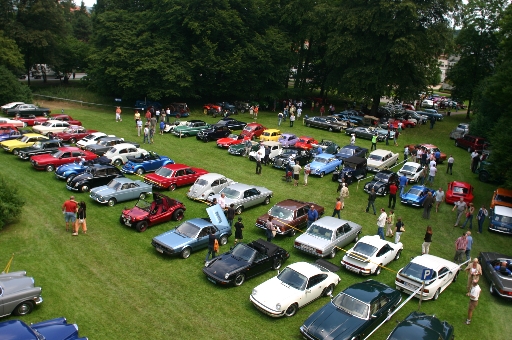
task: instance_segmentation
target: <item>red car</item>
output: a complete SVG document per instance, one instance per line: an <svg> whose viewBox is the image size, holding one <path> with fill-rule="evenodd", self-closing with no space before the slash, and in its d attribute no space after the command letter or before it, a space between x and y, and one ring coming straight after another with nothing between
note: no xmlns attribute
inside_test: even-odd
<svg viewBox="0 0 512 340"><path fill-rule="evenodd" d="M81 127L82 123L79 121L74 119L70 116L65 114L51 114L49 119L54 120L64 121L69 123L71 125L80 125Z"/></svg>
<svg viewBox="0 0 512 340"><path fill-rule="evenodd" d="M172 220L181 221L184 216L184 212L186 209L183 203L181 202L159 193L153 193L153 201L149 202L141 198L132 209L124 209L120 218L120 222L123 224L133 228L140 232L144 231L149 227Z"/></svg>
<svg viewBox="0 0 512 340"><path fill-rule="evenodd" d="M299 136L299 141L295 143L294 147L306 149L308 150L312 149L314 144L319 144L319 142L313 138L308 136L301 136L300 138Z"/></svg>
<svg viewBox="0 0 512 340"><path fill-rule="evenodd" d="M144 182L158 188L167 189L171 191L175 190L178 187L186 185L190 185L194 183L198 177L208 173L209 172L203 169L190 167L184 164L168 164L158 169L155 173L146 175L144 178Z"/></svg>
<svg viewBox="0 0 512 340"><path fill-rule="evenodd" d="M268 129L261 124L254 122L251 123L247 124L244 128L241 134L241 135L246 136L253 140L260 137L264 130Z"/></svg>
<svg viewBox="0 0 512 340"><path fill-rule="evenodd" d="M474 197L473 192L473 188L470 184L465 182L455 181L448 183L448 187L445 198L445 202L449 204L453 204L458 201L462 197L467 204L473 201Z"/></svg>
<svg viewBox="0 0 512 340"><path fill-rule="evenodd" d="M221 138L217 140L217 146L223 148L229 148L229 146L243 143L247 140L250 140L250 138L246 136L233 134L230 134L229 136L225 138Z"/></svg>
<svg viewBox="0 0 512 340"><path fill-rule="evenodd" d="M216 104L209 103L203 105L203 111L206 115L210 114L214 117L216 117L218 115L222 114L222 107Z"/></svg>
<svg viewBox="0 0 512 340"><path fill-rule="evenodd" d="M31 157L30 161L33 167L37 170L45 170L49 172L54 171L57 167L61 165L76 162L80 156L84 161L94 160L93 159L97 158L97 155L91 152L82 150L76 147L61 147L56 152L49 154L36 155Z"/></svg>
<svg viewBox="0 0 512 340"><path fill-rule="evenodd" d="M18 129L15 125L9 124L0 124L0 133L4 133L14 131L18 131Z"/></svg>
<svg viewBox="0 0 512 340"><path fill-rule="evenodd" d="M13 119L21 121L25 123L25 126L32 126L41 124L48 120L48 118L40 116L30 115L31 116L22 117L18 117Z"/></svg>
<svg viewBox="0 0 512 340"><path fill-rule="evenodd" d="M402 119L389 119L388 124L392 126L395 129L399 128L398 127L398 122L402 122L402 128L411 128L416 126L417 125L413 122L408 120Z"/></svg>
<svg viewBox="0 0 512 340"><path fill-rule="evenodd" d="M96 130L87 130L82 126L76 125L72 125L65 130L61 132L57 132L52 134L53 138L54 138L67 142L74 144L76 141L81 139L92 133L97 132Z"/></svg>

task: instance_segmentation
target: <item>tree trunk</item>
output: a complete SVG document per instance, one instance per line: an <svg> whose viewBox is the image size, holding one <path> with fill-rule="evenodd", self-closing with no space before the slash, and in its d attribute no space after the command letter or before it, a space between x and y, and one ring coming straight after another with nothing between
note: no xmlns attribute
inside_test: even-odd
<svg viewBox="0 0 512 340"><path fill-rule="evenodd" d="M377 95L373 97L372 100L371 115L377 117L378 108L380 104L380 96Z"/></svg>
<svg viewBox="0 0 512 340"><path fill-rule="evenodd" d="M470 111L471 109L472 99L469 99L468 104L467 110L466 119L470 119Z"/></svg>

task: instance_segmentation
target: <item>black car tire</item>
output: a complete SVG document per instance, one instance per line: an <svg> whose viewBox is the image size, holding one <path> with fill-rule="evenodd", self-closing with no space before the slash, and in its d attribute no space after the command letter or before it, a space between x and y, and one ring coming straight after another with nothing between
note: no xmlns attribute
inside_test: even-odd
<svg viewBox="0 0 512 340"><path fill-rule="evenodd" d="M295 315L298 309L298 305L295 303L294 303L287 308L285 312L285 316L290 317L291 317Z"/></svg>
<svg viewBox="0 0 512 340"><path fill-rule="evenodd" d="M116 159L113 163L113 165L117 166L121 166L123 163L121 159Z"/></svg>
<svg viewBox="0 0 512 340"><path fill-rule="evenodd" d="M169 191L173 191L176 190L177 187L176 184L172 183L174 184L171 184L168 188Z"/></svg>
<svg viewBox="0 0 512 340"><path fill-rule="evenodd" d="M74 144L76 143L76 139L75 138L71 138L69 141L69 143Z"/></svg>
<svg viewBox="0 0 512 340"><path fill-rule="evenodd" d="M88 192L90 190L88 186L86 185L84 185L81 187L81 191L84 192Z"/></svg>
<svg viewBox="0 0 512 340"><path fill-rule="evenodd" d="M491 295L495 295L494 283L493 285L491 282L490 287L490 289L489 287L490 293Z"/></svg>
<svg viewBox="0 0 512 340"><path fill-rule="evenodd" d="M123 225L125 224L123 216L121 215L119 218L119 222Z"/></svg>
<svg viewBox="0 0 512 340"><path fill-rule="evenodd" d="M244 209L243 206L240 206L236 208L235 212L238 216L239 215L243 212Z"/></svg>
<svg viewBox="0 0 512 340"><path fill-rule="evenodd" d="M322 295L322 296L326 297L332 295L332 294L334 290L334 285L332 284L328 286L323 290Z"/></svg>
<svg viewBox="0 0 512 340"><path fill-rule="evenodd" d="M178 221L182 220L184 216L184 212L183 209L178 209L175 211L174 212L172 216L172 219Z"/></svg>
<svg viewBox="0 0 512 340"><path fill-rule="evenodd" d="M489 182L489 177L490 177L488 172L486 171L480 171L479 174L479 179L480 181L485 183Z"/></svg>
<svg viewBox="0 0 512 340"><path fill-rule="evenodd" d="M377 268L375 269L374 274L376 276L378 276L381 272L382 268L382 264L383 263L379 264Z"/></svg>
<svg viewBox="0 0 512 340"><path fill-rule="evenodd" d="M23 124L23 128L26 128L28 125L25 121Z"/></svg>
<svg viewBox="0 0 512 340"><path fill-rule="evenodd" d="M47 172L51 172L55 170L55 167L52 165L47 165L45 169L46 169Z"/></svg>
<svg viewBox="0 0 512 340"><path fill-rule="evenodd" d="M459 274L459 271L457 271L457 272L454 276L454 277L452 281L452 283L456 282L457 279Z"/></svg>
<svg viewBox="0 0 512 340"><path fill-rule="evenodd" d="M234 285L236 286L240 286L244 283L245 279L245 275L240 273L238 274L237 274L233 282Z"/></svg>
<svg viewBox="0 0 512 340"><path fill-rule="evenodd" d="M144 169L142 167L138 168L135 172L136 174L140 175L144 174Z"/></svg>
<svg viewBox="0 0 512 340"><path fill-rule="evenodd" d="M305 125L308 127L311 127L311 124L309 122Z"/></svg>
<svg viewBox="0 0 512 340"><path fill-rule="evenodd" d="M263 203L264 205L268 205L270 202L270 196L267 196L264 201Z"/></svg>
<svg viewBox="0 0 512 340"><path fill-rule="evenodd" d="M457 140L455 140L455 146L458 147L459 146Z"/></svg>
<svg viewBox="0 0 512 340"><path fill-rule="evenodd" d="M12 314L19 316L27 315L27 314L31 313L34 308L34 302L30 301L25 301L17 305Z"/></svg>
<svg viewBox="0 0 512 340"><path fill-rule="evenodd" d="M401 255L402 250L400 249L395 256L394 260L399 260Z"/></svg>
<svg viewBox="0 0 512 340"><path fill-rule="evenodd" d="M333 128L331 127L329 127L328 130L329 132L333 132Z"/></svg>
<svg viewBox="0 0 512 340"><path fill-rule="evenodd" d="M110 205L110 207L114 206L117 202L115 198L110 198L107 203L109 207Z"/></svg>
<svg viewBox="0 0 512 340"><path fill-rule="evenodd" d="M438 289L435 293L432 299L432 300L436 301L434 300L437 300L440 294L440 288L438 288Z"/></svg>
<svg viewBox="0 0 512 340"><path fill-rule="evenodd" d="M471 154L472 150L469 146L467 150L469 154L470 152Z"/></svg>
<svg viewBox="0 0 512 340"><path fill-rule="evenodd" d="M219 241L219 245L222 246L227 244L228 240L228 239L227 235L224 235L220 237Z"/></svg>
<svg viewBox="0 0 512 340"><path fill-rule="evenodd" d="M75 179L76 175L77 174L71 174L66 178L66 182L68 183L72 181L74 177Z"/></svg>
<svg viewBox="0 0 512 340"><path fill-rule="evenodd" d="M17 149L15 149L12 151L13 155L17 156L19 154L19 150Z"/></svg>
<svg viewBox="0 0 512 340"><path fill-rule="evenodd" d="M185 248L181 251L181 257L184 259L188 259L186 258L190 257L191 252L191 248L187 247Z"/></svg>
<svg viewBox="0 0 512 340"><path fill-rule="evenodd" d="M292 228L288 234L289 237L292 237L296 235L296 231L295 228Z"/></svg>
<svg viewBox="0 0 512 340"><path fill-rule="evenodd" d="M137 222L136 227L135 227L138 232L144 232L148 227L148 223L146 221L142 221L138 223Z"/></svg>
<svg viewBox="0 0 512 340"><path fill-rule="evenodd" d="M358 233L353 241L355 243L357 243L359 239L360 233Z"/></svg>
<svg viewBox="0 0 512 340"><path fill-rule="evenodd" d="M325 176L325 172L322 171L320 174L320 177L323 178Z"/></svg>
<svg viewBox="0 0 512 340"><path fill-rule="evenodd" d="M276 258L274 261L272 268L274 270L279 270L282 265L282 259L280 258Z"/></svg>
<svg viewBox="0 0 512 340"><path fill-rule="evenodd" d="M139 195L139 199L145 199L146 197L146 193L142 193Z"/></svg>
<svg viewBox="0 0 512 340"><path fill-rule="evenodd" d="M203 140L204 143L208 143L209 141L209 137L204 137Z"/></svg>

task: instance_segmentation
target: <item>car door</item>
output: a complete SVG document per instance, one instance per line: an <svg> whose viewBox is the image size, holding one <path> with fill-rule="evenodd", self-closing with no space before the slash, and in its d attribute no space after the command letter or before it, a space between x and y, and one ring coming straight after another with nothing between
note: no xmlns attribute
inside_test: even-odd
<svg viewBox="0 0 512 340"><path fill-rule="evenodd" d="M443 290L451 283L453 275L447 267L442 267L438 272L438 285L441 289L441 291L445 291Z"/></svg>
<svg viewBox="0 0 512 340"><path fill-rule="evenodd" d="M214 230L217 232L216 228L210 225L209 226L205 226L201 228L197 235L193 240L190 245L192 249L192 250L196 250L205 248L208 246L209 232L213 231Z"/></svg>
<svg viewBox="0 0 512 340"><path fill-rule="evenodd" d="M336 243L339 247L343 247L350 243L354 239L354 235L355 231L348 223L343 224L345 225L340 226L337 230L336 234L337 238Z"/></svg>
<svg viewBox="0 0 512 340"><path fill-rule="evenodd" d="M299 307L301 307L312 302L320 297L323 291L327 285L326 280L328 275L323 273L321 274L316 274L309 278L305 289L304 294L299 300Z"/></svg>
<svg viewBox="0 0 512 340"><path fill-rule="evenodd" d="M245 190L243 194L243 200L242 198L243 205L245 208L253 206L263 202L263 198L259 196L261 196L259 191L255 188L252 188Z"/></svg>
<svg viewBox="0 0 512 340"><path fill-rule="evenodd" d="M370 305L370 317L368 326L364 330L362 335L361 333L361 338L363 338L376 328L380 324L387 318L389 311L391 302L388 297L381 293L378 297L373 300Z"/></svg>
<svg viewBox="0 0 512 340"><path fill-rule="evenodd" d="M385 244L377 253L375 262L379 262L377 264L387 265L394 258L394 254L393 249L389 244Z"/></svg>
<svg viewBox="0 0 512 340"><path fill-rule="evenodd" d="M184 176L181 176L182 181L183 185L186 185L194 183L198 176L194 170L190 168L186 168L184 172L185 172Z"/></svg>
<svg viewBox="0 0 512 340"><path fill-rule="evenodd" d="M102 169L97 169L97 170L94 175L94 179L92 180L91 187L95 186L99 186L108 184L112 178L111 176L108 176L108 172L106 167Z"/></svg>
<svg viewBox="0 0 512 340"><path fill-rule="evenodd" d="M329 158L327 164L325 166L325 173L334 171L338 163L336 158L332 157L333 158Z"/></svg>
<svg viewBox="0 0 512 340"><path fill-rule="evenodd" d="M298 208L296 212L296 224L297 228L302 229L307 225L307 213L309 209L309 207L305 206Z"/></svg>
<svg viewBox="0 0 512 340"><path fill-rule="evenodd" d="M256 250L254 259L249 271L247 277L252 277L258 275L267 271L271 269L273 263L272 261L273 259L268 257L267 255L257 250Z"/></svg>

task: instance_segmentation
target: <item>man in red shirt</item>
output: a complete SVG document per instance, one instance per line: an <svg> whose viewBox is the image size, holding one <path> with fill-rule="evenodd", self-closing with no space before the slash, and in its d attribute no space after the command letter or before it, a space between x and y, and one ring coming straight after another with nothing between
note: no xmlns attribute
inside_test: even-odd
<svg viewBox="0 0 512 340"><path fill-rule="evenodd" d="M456 242L455 243L456 252L455 254L454 261L459 264L465 261L465 257L464 255L466 250L468 241L467 240L466 233L463 233L461 237L457 238Z"/></svg>
<svg viewBox="0 0 512 340"><path fill-rule="evenodd" d="M390 184L389 191L389 199L388 208L394 209L395 208L396 200L396 195L398 188L395 182L393 182ZM391 205L392 203L392 207Z"/></svg>
<svg viewBox="0 0 512 340"><path fill-rule="evenodd" d="M62 207L62 209L64 214L66 225L66 231L69 231L69 227L70 225L73 227L76 220L77 204L77 203L74 198L74 196L71 196L69 200L65 201Z"/></svg>

